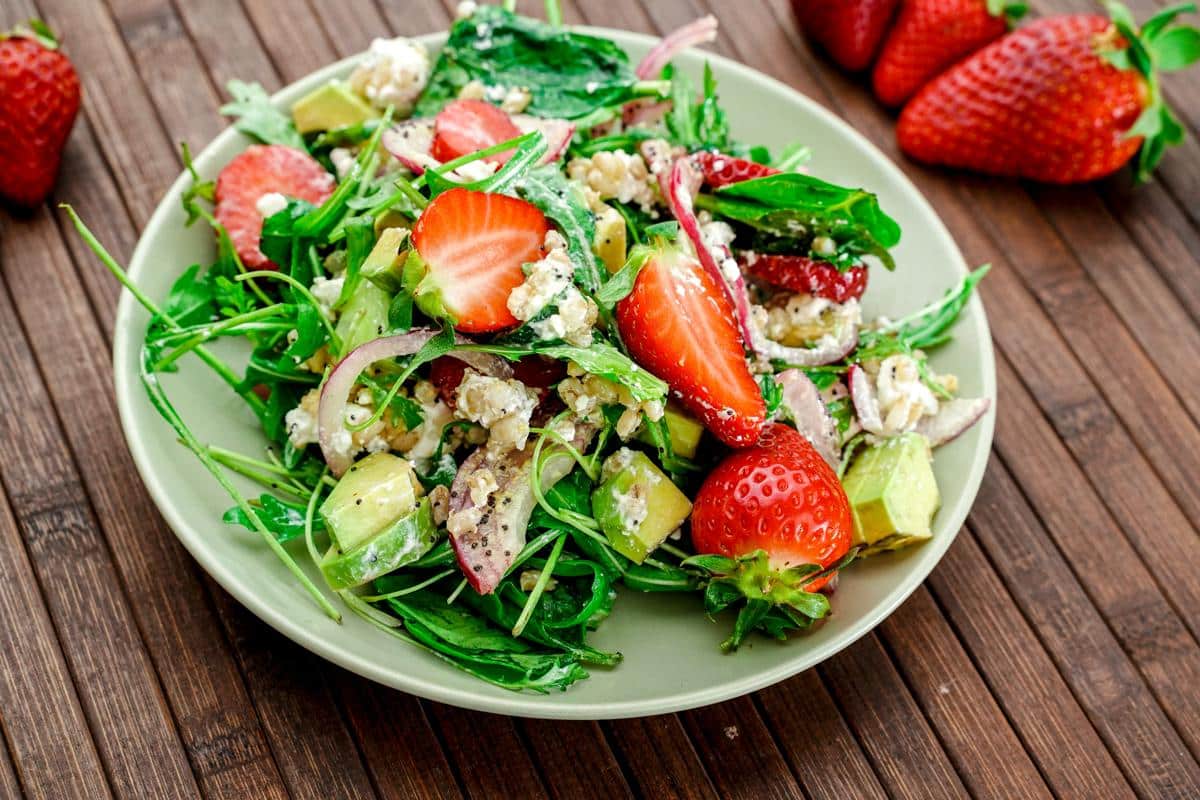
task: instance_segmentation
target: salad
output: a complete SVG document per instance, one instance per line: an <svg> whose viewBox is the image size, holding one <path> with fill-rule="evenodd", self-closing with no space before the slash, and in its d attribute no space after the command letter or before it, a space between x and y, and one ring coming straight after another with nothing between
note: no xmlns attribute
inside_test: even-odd
<svg viewBox="0 0 1200 800"><path fill-rule="evenodd" d="M613 42L564 28L550 2L547 22L518 16L509 7L466 4L438 55L407 39L378 39L346 80L330 81L281 112L258 85L233 82L226 112L253 143L206 183L183 155L193 181L181 199L191 224L203 221L214 229L216 261L186 269L160 305L139 289L69 208L80 234L151 315L140 356L141 380L156 409L233 499L223 522L258 533L332 620L348 611L486 681L513 690L559 690L622 658L590 643L588 635L621 607L618 591L693 593L699 613L732 618L726 652L756 633L782 640L826 620L840 572L852 561L927 541L940 498L932 467L933 449L962 433L987 411L988 401L957 396L957 378L936 371L927 354L943 343L986 268L976 271L927 306L897 319L864 320L860 304L872 270L891 269L901 230L867 190L837 186L807 174L802 141L776 152L734 138L710 68L698 86L670 62L680 50L715 38L717 22L707 16L664 38L635 66ZM159 382L186 357L211 367L261 424L267 447L239 453L198 440ZM210 345L231 338L245 341L245 363L224 361ZM261 484L257 497L242 493L232 475ZM314 582L298 563L308 557L321 577Z"/></svg>

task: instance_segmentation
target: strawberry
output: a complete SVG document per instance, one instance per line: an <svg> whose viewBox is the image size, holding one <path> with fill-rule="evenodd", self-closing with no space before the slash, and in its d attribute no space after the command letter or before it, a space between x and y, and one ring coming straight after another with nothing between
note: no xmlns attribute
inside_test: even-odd
<svg viewBox="0 0 1200 800"><path fill-rule="evenodd" d="M859 71L868 67L891 21L899 0L792 0L792 8L798 24L810 37L823 46L833 60L848 71Z"/></svg>
<svg viewBox="0 0 1200 800"><path fill-rule="evenodd" d="M630 294L617 305L616 318L621 335L635 361L669 383L674 395L723 442L736 448L751 445L759 438L767 414L761 392L746 363L742 341L734 321L734 311L727 295L696 259L668 245L661 245L646 261Z"/></svg>
<svg viewBox="0 0 1200 800"><path fill-rule="evenodd" d="M691 519L691 537L699 556L688 561L714 575L706 592L706 608L712 613L744 597L748 600L724 649L735 649L745 634L758 626L782 638L782 626L802 629L829 612L828 600L814 593L829 581L852 545L853 522L849 501L835 472L801 434L784 424L770 423L755 446L731 453L708 475L695 498ZM767 614L776 611L776 625L767 624Z"/></svg>
<svg viewBox="0 0 1200 800"><path fill-rule="evenodd" d="M440 111L434 120L434 136L431 153L435 158L443 163L520 136L521 132L506 112L495 106L482 100L465 99L452 101ZM503 163L511 155L511 151L486 156L485 161Z"/></svg>
<svg viewBox="0 0 1200 800"><path fill-rule="evenodd" d="M873 70L872 79L875 94L885 105L898 106L922 86L952 64L1005 34L1010 23L1025 12L1025 5L1002 0L904 0L895 23L888 34Z"/></svg>
<svg viewBox="0 0 1200 800"><path fill-rule="evenodd" d="M421 309L430 316L450 319L457 330L470 333L488 333L514 326L519 322L508 309L507 301L512 290L525 281L522 264L537 261L541 256L543 243L550 226L542 212L530 203L508 196L455 188L438 195L421 214L413 230L412 241L424 264L424 272L415 276L406 268L406 284Z"/></svg>
<svg viewBox="0 0 1200 800"><path fill-rule="evenodd" d="M704 182L715 189L723 186L748 180L778 174L779 170L763 164L713 151L699 151L692 156L692 160L703 176Z"/></svg>
<svg viewBox="0 0 1200 800"><path fill-rule="evenodd" d="M335 180L317 161L303 151L283 145L252 145L227 164L219 174L215 189L215 218L226 230L242 263L250 270L278 269L259 249L263 217L256 205L264 194L277 193L319 205L331 195L335 187Z"/></svg>
<svg viewBox="0 0 1200 800"><path fill-rule="evenodd" d="M1079 183L1111 174L1138 154L1136 177L1143 180L1160 160L1165 147L1183 139L1183 129L1163 101L1156 70L1184 69L1200 55L1200 32L1190 27L1169 27L1180 8L1167 9L1150 19L1139 32L1125 7L1110 2L1113 20L1097 15L1056 16L1037 20L990 44L929 83L912 98L900 116L897 133L901 149L916 160L1053 183Z"/></svg>
<svg viewBox="0 0 1200 800"><path fill-rule="evenodd" d="M536 355L520 358L512 365L514 378L537 391L540 400L544 400L549 392L549 388L560 381L566 374L564 362ZM458 359L446 355L433 360L430 365L430 380L437 389L440 396L449 407L454 408L456 401L456 391L463 379L468 365Z"/></svg>
<svg viewBox="0 0 1200 800"><path fill-rule="evenodd" d="M830 263L798 255L774 255L768 254L746 259L745 267L751 275L768 283L794 292L811 294L840 303L860 299L865 291L867 283L867 269L859 264L842 271Z"/></svg>
<svg viewBox="0 0 1200 800"><path fill-rule="evenodd" d="M20 206L32 207L41 203L49 194L57 177L63 148L79 109L81 92L78 76L70 61L59 51L53 35L43 23L33 20L28 28L0 35L0 196Z"/></svg>

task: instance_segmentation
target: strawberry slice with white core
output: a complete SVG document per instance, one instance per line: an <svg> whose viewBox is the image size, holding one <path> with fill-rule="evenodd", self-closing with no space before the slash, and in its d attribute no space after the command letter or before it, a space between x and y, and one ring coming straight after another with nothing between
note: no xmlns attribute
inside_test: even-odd
<svg viewBox="0 0 1200 800"><path fill-rule="evenodd" d="M314 159L303 151L283 145L252 145L227 164L218 176L215 189L215 218L226 230L242 263L250 270L273 269L279 268L263 254L259 247L264 216L257 207L263 195L274 193L320 205L331 195L335 187L334 178Z"/></svg>
<svg viewBox="0 0 1200 800"><path fill-rule="evenodd" d="M524 282L523 264L541 259L543 242L551 226L540 210L528 202L508 196L455 188L438 195L422 213L413 230L412 239L417 252L425 263L425 274L413 289L419 307L432 316L450 316L457 330L469 333L488 333L515 326L519 322L508 309L507 300L513 289Z"/></svg>
<svg viewBox="0 0 1200 800"><path fill-rule="evenodd" d="M744 359L742 341L733 319L733 308L724 291L696 260L675 248L665 248L651 256L639 274L632 292L617 305L616 318L623 339L637 363L668 382L674 395L723 442L736 448L751 445L758 439L765 421L766 411L762 394Z"/></svg>
<svg viewBox="0 0 1200 800"><path fill-rule="evenodd" d="M432 156L443 163L515 138L521 135L521 131L506 112L491 104L481 100L464 99L450 102L439 112L434 121L434 136L431 151ZM512 150L487 156L484 160L502 164L511 156Z"/></svg>

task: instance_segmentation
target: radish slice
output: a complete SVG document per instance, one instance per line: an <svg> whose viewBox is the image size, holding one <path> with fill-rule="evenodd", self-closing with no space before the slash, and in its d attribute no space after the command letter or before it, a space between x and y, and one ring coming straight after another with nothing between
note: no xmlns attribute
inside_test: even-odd
<svg viewBox="0 0 1200 800"><path fill-rule="evenodd" d="M883 426L881 412L873 383L871 378L860 365L855 364L849 368L848 379L850 396L860 423L867 432L877 435L883 435Z"/></svg>
<svg viewBox="0 0 1200 800"><path fill-rule="evenodd" d="M318 412L319 442L324 459L335 477L340 477L352 463L351 447L347 446L347 440L350 436L343 423L350 393L362 372L373 363L391 358L413 355L439 331L427 329L416 329L407 333L379 338L363 344L348 353L334 368L321 391ZM463 361L483 374L506 378L512 375L511 367L502 359L489 354L467 351L452 351L448 355ZM466 338L458 338L459 343L467 342Z"/></svg>
<svg viewBox="0 0 1200 800"><path fill-rule="evenodd" d="M541 131L546 141L547 151L539 163L546 164L557 161L566 150L575 132L575 125L568 121L560 119L542 118L522 114L511 116L512 121L523 134L533 130Z"/></svg>
<svg viewBox="0 0 1200 800"><path fill-rule="evenodd" d="M486 447L479 448L462 463L451 486L450 515L476 508L470 490L470 478L484 469L490 470L498 488L490 493L477 523L473 529L460 533L451 532L451 540L460 566L470 585L480 594L490 594L501 581L525 543L527 524L537 503L532 488L534 447L530 443L524 450L512 451L496 461L489 460ZM574 469L576 462L562 447L548 443L543 449L540 483L542 492L546 492ZM584 451L596 430L593 426L578 424L570 443L580 452Z"/></svg>
<svg viewBox="0 0 1200 800"><path fill-rule="evenodd" d="M938 447L953 440L977 423L990 407L990 400L986 398L957 398L952 400L942 402L936 414L924 417L919 421L915 430L929 439L931 447Z"/></svg>
<svg viewBox="0 0 1200 800"><path fill-rule="evenodd" d="M439 166L440 162L430 154L434 135L434 122L431 118L405 120L383 133L381 140L382 146L415 175L421 175L426 169Z"/></svg>
<svg viewBox="0 0 1200 800"><path fill-rule="evenodd" d="M810 442L825 461L836 469L839 464L839 454L837 425L821 398L818 388L806 374L798 369L788 369L776 374L775 379L782 392L782 403L779 410L795 424L798 431Z"/></svg>
<svg viewBox="0 0 1200 800"><path fill-rule="evenodd" d="M636 74L639 79L646 80L656 78L676 54L690 47L714 41L717 35L718 21L713 15L709 14L683 26L664 37L650 50L636 68Z"/></svg>

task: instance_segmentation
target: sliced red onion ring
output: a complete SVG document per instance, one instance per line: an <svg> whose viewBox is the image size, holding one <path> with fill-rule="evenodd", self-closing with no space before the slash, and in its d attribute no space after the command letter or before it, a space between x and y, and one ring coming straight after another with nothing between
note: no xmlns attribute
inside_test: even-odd
<svg viewBox="0 0 1200 800"><path fill-rule="evenodd" d="M622 109L622 122L625 127L645 126L650 127L659 121L671 107L671 103L667 101L659 101L652 98L644 98L628 102Z"/></svg>
<svg viewBox="0 0 1200 800"><path fill-rule="evenodd" d="M839 439L836 423L821 398L819 389L804 372L798 369L786 369L774 377L782 392L782 402L779 410L795 424L798 431L807 438L824 460L836 470L839 464Z"/></svg>
<svg viewBox="0 0 1200 800"><path fill-rule="evenodd" d="M845 321L833 335L824 337L812 348L790 347L766 338L755 328L753 335L753 348L757 354L764 358L774 361L781 361L791 365L803 367L821 366L838 362L847 357L855 348L858 342L858 325L851 321ZM749 303L748 296L744 302Z"/></svg>
<svg viewBox="0 0 1200 800"><path fill-rule="evenodd" d="M872 379L860 365L856 364L849 367L848 378L850 396L860 423L867 432L877 435L883 435L883 424L880 408Z"/></svg>
<svg viewBox="0 0 1200 800"><path fill-rule="evenodd" d="M918 423L915 430L929 439L931 447L937 447L952 441L979 421L990 407L990 398L957 398L949 401L942 401L936 414L922 418Z"/></svg>
<svg viewBox="0 0 1200 800"><path fill-rule="evenodd" d="M434 135L434 121L430 118L417 118L399 123L383 133L381 140L382 146L415 175L421 175L426 169L439 166L439 162L430 154Z"/></svg>
<svg viewBox="0 0 1200 800"><path fill-rule="evenodd" d="M406 333L379 338L363 344L348 353L332 370L321 391L318 412L319 443L325 460L334 476L339 478L352 463L353 459L348 447L337 447L338 439L351 433L344 428L344 416L350 393L362 372L373 363L391 358L413 355L439 331L429 329L415 329ZM483 374L506 378L512 376L511 368L504 360L494 355L469 351L452 351L449 355L466 363ZM469 341L460 337L460 343Z"/></svg>
<svg viewBox="0 0 1200 800"><path fill-rule="evenodd" d="M530 115L520 114L511 116L512 121L522 133L527 133L532 130L538 130L542 132L547 144L547 151L539 163L546 164L557 161L566 150L575 132L575 125L567 120L535 117Z"/></svg>
<svg viewBox="0 0 1200 800"><path fill-rule="evenodd" d="M679 52L690 47L715 41L719 22L713 15L709 14L683 26L664 37L649 51L636 68L636 74L639 79L646 80L656 78L661 72L663 67L673 59Z"/></svg>
<svg viewBox="0 0 1200 800"><path fill-rule="evenodd" d="M501 581L525 543L527 524L537 503L532 489L534 445L528 443L524 450L513 451L494 461L488 459L486 447L478 448L461 464L451 488L450 510L452 514L476 508L470 492L470 478L481 470L489 469L499 487L489 495L477 525L468 532L450 536L460 566L470 585L480 594L490 594ZM544 447L540 474L542 491L546 492L573 470L577 462L562 447L548 442ZM582 453L596 431L594 426L579 424L571 441L572 445Z"/></svg>

